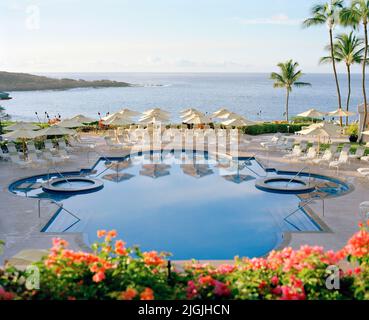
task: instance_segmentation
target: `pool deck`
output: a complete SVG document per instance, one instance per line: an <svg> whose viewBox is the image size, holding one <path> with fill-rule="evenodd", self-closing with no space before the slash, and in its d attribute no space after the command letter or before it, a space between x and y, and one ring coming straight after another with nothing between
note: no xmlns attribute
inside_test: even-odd
<svg viewBox="0 0 369 320"><path fill-rule="evenodd" d="M0 239L6 241L3 253L0 257L0 265L20 251L26 249L50 249L52 238L59 237L66 239L70 244L71 248L77 250L89 250L84 242L82 233L65 233L61 234L41 233L41 229L58 209L56 205L46 201L41 201L41 209L39 218L38 200L16 196L8 191L8 186L13 182L22 178L46 173L47 169L43 168L32 168L22 169L15 165L8 162L0 161ZM312 211L329 229L325 232L313 233L300 232L296 233L286 233L283 246L290 246L296 249L305 244L322 246L326 249L339 250L358 229L358 222L360 221L359 208L360 202L369 201L369 179L362 179L355 170L360 167L369 167L358 161L352 161L349 171L346 167L340 171L338 177L335 171L311 165L311 172L334 177L342 179L353 186L353 190L349 193L340 197L325 199L324 204L325 208L324 217L322 210L323 204L320 199L308 205ZM245 150L241 150L240 156L249 156L256 155L257 160L267 167L273 167L281 170L286 169L297 172L303 168L306 164L286 161L283 157L283 153L275 152L268 152L261 148L260 142L270 140L271 135L261 135L253 138L252 142ZM83 168L89 168L101 157L96 153L81 152L75 154L75 159L66 162L58 167L61 171L77 171ZM96 136L97 150L106 156L126 156L130 150L113 151L109 150L102 139Z"/></svg>

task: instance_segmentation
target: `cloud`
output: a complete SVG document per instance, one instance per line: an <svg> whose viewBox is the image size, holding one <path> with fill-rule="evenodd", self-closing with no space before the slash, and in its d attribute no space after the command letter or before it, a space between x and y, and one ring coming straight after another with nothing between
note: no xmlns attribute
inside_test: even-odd
<svg viewBox="0 0 369 320"><path fill-rule="evenodd" d="M293 26L301 24L302 20L289 18L288 15L284 14L280 14L267 18L257 18L253 19L235 18L235 19L239 24L246 25L280 25Z"/></svg>

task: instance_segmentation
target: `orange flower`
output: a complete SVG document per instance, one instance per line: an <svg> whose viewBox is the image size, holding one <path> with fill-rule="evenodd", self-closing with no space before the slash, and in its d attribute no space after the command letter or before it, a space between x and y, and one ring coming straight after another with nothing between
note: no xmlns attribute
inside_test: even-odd
<svg viewBox="0 0 369 320"><path fill-rule="evenodd" d="M121 298L123 300L132 300L135 296L136 298L137 292L135 289L131 288L127 288L127 290L123 292L122 291Z"/></svg>
<svg viewBox="0 0 369 320"><path fill-rule="evenodd" d="M119 255L127 255L128 253L125 247L125 242L124 242L121 240L117 240L115 243L115 253Z"/></svg>
<svg viewBox="0 0 369 320"><path fill-rule="evenodd" d="M153 290L149 288L145 288L145 289L140 295L140 299L143 300L154 300L154 294Z"/></svg>
<svg viewBox="0 0 369 320"><path fill-rule="evenodd" d="M165 263L165 261L160 257L156 251L153 251L149 252L144 252L143 254L144 258L144 262L146 265L153 266L159 266Z"/></svg>
<svg viewBox="0 0 369 320"><path fill-rule="evenodd" d="M97 233L97 237L100 238L104 237L106 234L106 230L98 230Z"/></svg>
<svg viewBox="0 0 369 320"><path fill-rule="evenodd" d="M98 272L94 275L92 279L93 279L93 281L97 283L103 281L105 278L105 273L102 271L100 271Z"/></svg>

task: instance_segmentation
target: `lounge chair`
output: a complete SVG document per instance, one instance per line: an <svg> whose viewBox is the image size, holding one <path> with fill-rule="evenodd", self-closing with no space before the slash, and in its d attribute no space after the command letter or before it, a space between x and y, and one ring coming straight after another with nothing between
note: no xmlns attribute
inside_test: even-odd
<svg viewBox="0 0 369 320"><path fill-rule="evenodd" d="M330 168L335 168L337 169L337 173L338 175L339 168L347 164L349 159L348 154L347 152L342 151L340 155L338 160L330 162L329 165Z"/></svg>
<svg viewBox="0 0 369 320"><path fill-rule="evenodd" d="M365 148L361 147L358 147L356 150L355 154L350 154L349 156L349 160L360 160L365 154Z"/></svg>
<svg viewBox="0 0 369 320"><path fill-rule="evenodd" d="M283 158L288 159L295 159L301 157L302 151L303 150L299 147L301 146L295 145L291 153L288 154L283 156Z"/></svg>
<svg viewBox="0 0 369 320"><path fill-rule="evenodd" d="M322 157L320 158L313 159L312 162L313 164L320 165L324 163L330 163L332 161L333 157L333 153L330 151L332 150L326 149Z"/></svg>
<svg viewBox="0 0 369 320"><path fill-rule="evenodd" d="M57 151L52 141L53 140L48 139L47 138L44 142L45 149L51 152L51 153L55 153Z"/></svg>
<svg viewBox="0 0 369 320"><path fill-rule="evenodd" d="M50 151L46 150L44 150L42 154L42 157L47 161L52 163L53 164L61 163L65 161L62 158L52 155Z"/></svg>
<svg viewBox="0 0 369 320"><path fill-rule="evenodd" d="M63 149L67 151L67 152L71 152L75 151L75 148L72 147L67 145L65 140L66 139L62 138L58 140L58 145L60 149Z"/></svg>
<svg viewBox="0 0 369 320"><path fill-rule="evenodd" d="M9 156L10 161L15 164L16 164L22 168L27 168L32 163L29 161L27 161L20 159L19 155L16 153L10 153Z"/></svg>
<svg viewBox="0 0 369 320"><path fill-rule="evenodd" d="M104 139L107 145L110 149L120 149L122 148L122 144L120 144L113 142L111 137L109 136L105 136Z"/></svg>
<svg viewBox="0 0 369 320"><path fill-rule="evenodd" d="M290 138L286 139L285 143L279 146L277 146L277 149L283 151L288 151L293 149L295 143L295 139L293 138Z"/></svg>
<svg viewBox="0 0 369 320"><path fill-rule="evenodd" d="M31 152L33 152L37 154L41 154L42 152L41 150L37 149L34 143L34 141L28 141L26 144L28 153Z"/></svg>
<svg viewBox="0 0 369 320"><path fill-rule="evenodd" d="M270 141L264 142L262 142L260 143L262 147L267 148L268 146L275 145L279 142L278 141L282 139L282 135L279 133L276 134L272 137Z"/></svg>
<svg viewBox="0 0 369 320"><path fill-rule="evenodd" d="M317 151L315 147L310 147L307 154L304 156L297 158L301 161L314 161L312 160L316 159L317 155Z"/></svg>
<svg viewBox="0 0 369 320"><path fill-rule="evenodd" d="M42 165L46 165L47 163L47 161L43 159L39 159L36 152L34 151L28 150L28 160L31 164Z"/></svg>
<svg viewBox="0 0 369 320"><path fill-rule="evenodd" d="M10 158L9 153L5 153L1 147L0 148L0 159L5 160L9 160Z"/></svg>
<svg viewBox="0 0 369 320"><path fill-rule="evenodd" d="M364 177L367 178L369 178L369 168L360 168L356 170Z"/></svg>
<svg viewBox="0 0 369 320"><path fill-rule="evenodd" d="M6 146L9 153L21 155L23 155L23 152L18 152L18 150L16 148L15 144L12 142L8 142Z"/></svg>
<svg viewBox="0 0 369 320"><path fill-rule="evenodd" d="M304 140L301 140L300 144L299 146L302 152L306 152L308 148L308 141Z"/></svg>

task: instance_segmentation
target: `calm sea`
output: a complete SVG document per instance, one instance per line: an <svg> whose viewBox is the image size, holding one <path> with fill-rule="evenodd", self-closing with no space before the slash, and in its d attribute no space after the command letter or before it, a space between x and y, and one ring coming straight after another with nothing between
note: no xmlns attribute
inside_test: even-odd
<svg viewBox="0 0 369 320"><path fill-rule="evenodd" d="M285 91L281 89L274 89L268 74L241 74L177 73L73 73L63 74L44 74L53 77L92 80L105 79L123 81L143 86L139 87L92 89L78 89L59 91L11 92L13 100L3 101L2 105L13 118L19 120L38 121L34 112L38 112L41 121L44 120L45 110L51 117L59 114L65 118L79 113L98 118L98 111L102 114L113 112L126 107L139 111L155 107L160 107L171 112L173 121L178 121L178 111L190 107L197 108L206 112L212 112L222 107L226 107L237 113L241 114L252 120L275 120L283 118L285 99ZM332 74L307 74L302 80L312 83L312 87L294 89L290 102L290 114L294 115L311 108L315 108L325 111L331 111L337 108L337 103L334 79ZM362 102L360 75L353 75L352 84L353 89L352 96L351 109L356 111L358 104ZM346 76L341 74L340 79L345 103L347 88Z"/></svg>

